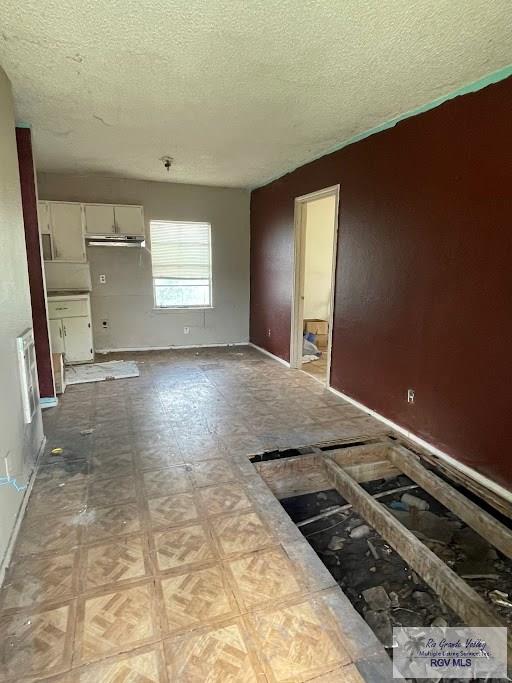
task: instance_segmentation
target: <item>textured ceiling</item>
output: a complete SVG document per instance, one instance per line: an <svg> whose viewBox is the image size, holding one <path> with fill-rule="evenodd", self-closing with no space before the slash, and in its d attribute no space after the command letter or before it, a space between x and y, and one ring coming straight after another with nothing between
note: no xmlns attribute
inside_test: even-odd
<svg viewBox="0 0 512 683"><path fill-rule="evenodd" d="M87 173L217 185L254 187L332 149L354 135L503 67L512 61L512 2L508 0L247 0L30 0L0 0L0 62L13 83L18 121L33 125L37 162L40 170ZM167 153L175 158L175 165L168 176L158 159Z"/></svg>

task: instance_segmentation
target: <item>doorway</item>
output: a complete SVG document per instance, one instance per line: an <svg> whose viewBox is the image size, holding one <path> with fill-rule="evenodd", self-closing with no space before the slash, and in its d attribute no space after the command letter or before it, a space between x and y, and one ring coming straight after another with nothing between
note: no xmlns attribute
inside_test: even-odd
<svg viewBox="0 0 512 683"><path fill-rule="evenodd" d="M295 199L295 238L294 291L292 315L290 362L291 367L304 371L325 385L329 386L331 354L334 284L338 223L339 185L316 192Z"/></svg>

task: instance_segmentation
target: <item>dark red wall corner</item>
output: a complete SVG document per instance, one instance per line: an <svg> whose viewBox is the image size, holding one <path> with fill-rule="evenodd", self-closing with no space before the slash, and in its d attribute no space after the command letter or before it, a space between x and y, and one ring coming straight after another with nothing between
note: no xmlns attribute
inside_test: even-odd
<svg viewBox="0 0 512 683"><path fill-rule="evenodd" d="M45 293L43 267L40 249L40 242L38 222L36 184L30 128L16 128L16 135L25 235L30 291L31 296L33 327L36 351L40 395L44 398L55 397L52 368L50 344L48 330L46 300Z"/></svg>
<svg viewBox="0 0 512 683"><path fill-rule="evenodd" d="M251 341L282 358L288 360L293 276L294 198L333 185L340 184L340 216L334 310L331 385L508 489L512 489L512 457L507 449L512 399L512 266L512 124L512 77L471 94L464 95L304 166L251 194ZM415 404L407 403L407 388L416 390Z"/></svg>

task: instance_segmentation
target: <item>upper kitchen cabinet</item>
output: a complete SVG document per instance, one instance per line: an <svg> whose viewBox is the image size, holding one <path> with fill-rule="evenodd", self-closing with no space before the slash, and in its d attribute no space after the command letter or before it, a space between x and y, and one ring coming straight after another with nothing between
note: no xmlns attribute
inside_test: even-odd
<svg viewBox="0 0 512 683"><path fill-rule="evenodd" d="M49 203L45 201L38 201L38 221L41 238L41 246L44 260L52 260L53 256L52 251L52 242L50 224Z"/></svg>
<svg viewBox="0 0 512 683"><path fill-rule="evenodd" d="M81 205L79 203L38 201L38 219L44 260L86 263L85 244L83 234Z"/></svg>
<svg viewBox="0 0 512 683"><path fill-rule="evenodd" d="M41 234L51 234L50 225L49 206L49 202L45 201L38 201L38 215L39 229Z"/></svg>
<svg viewBox="0 0 512 683"><path fill-rule="evenodd" d="M85 226L86 233L89 235L106 235L110 234L133 235L144 235L144 229L143 210L141 206L128 205L84 204Z"/></svg>
<svg viewBox="0 0 512 683"><path fill-rule="evenodd" d="M144 225L143 210L142 206L116 205L114 208L115 222L118 233L128 235L144 235Z"/></svg>
<svg viewBox="0 0 512 683"><path fill-rule="evenodd" d="M98 204L84 204L85 225L86 233L94 235L112 234L116 232L116 228L114 212L114 208L112 205Z"/></svg>
<svg viewBox="0 0 512 683"><path fill-rule="evenodd" d="M52 246L53 260L72 262L86 262L85 244L83 236L82 217L82 211L80 203L56 202L49 202L50 221L50 225L52 240Z"/></svg>

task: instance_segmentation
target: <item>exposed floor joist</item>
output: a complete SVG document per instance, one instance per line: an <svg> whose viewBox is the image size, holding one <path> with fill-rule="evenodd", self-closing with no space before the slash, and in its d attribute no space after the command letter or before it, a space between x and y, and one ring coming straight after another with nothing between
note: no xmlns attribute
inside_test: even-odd
<svg viewBox="0 0 512 683"><path fill-rule="evenodd" d="M384 507L380 504L368 493L339 465L328 455L323 461L330 480L339 493L376 529L401 556L426 582L438 595L442 601L454 610L466 624L474 626L506 626L495 612L476 591L475 591L410 531L405 527ZM508 641L509 659L512 655L512 638L509 634Z"/></svg>
<svg viewBox="0 0 512 683"><path fill-rule="evenodd" d="M490 515L432 472L421 465L419 457L399 445L388 448L387 456L390 462L402 472L454 513L469 526L509 558L512 558L512 533L507 527Z"/></svg>

